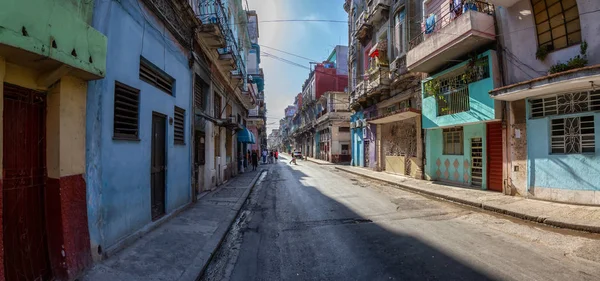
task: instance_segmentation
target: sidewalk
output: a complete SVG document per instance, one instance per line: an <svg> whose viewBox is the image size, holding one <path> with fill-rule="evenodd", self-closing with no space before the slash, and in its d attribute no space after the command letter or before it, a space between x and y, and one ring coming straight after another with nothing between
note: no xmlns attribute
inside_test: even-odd
<svg viewBox="0 0 600 281"><path fill-rule="evenodd" d="M258 170L254 172L247 172L233 178L223 186L201 198L198 202L136 241L131 245L107 259L95 264L78 280L87 281L102 281L106 280L117 281L165 281L169 280L192 281L199 277L223 239L262 172Z"/></svg>
<svg viewBox="0 0 600 281"><path fill-rule="evenodd" d="M361 176L395 185L406 190L471 206L512 216L525 220L529 220L557 227L591 232L600 233L600 207L576 205L542 201L513 196L508 196L501 193L438 184L429 181L413 179L407 177L381 172L372 171L364 168L349 166L336 166L337 169Z"/></svg>
<svg viewBox="0 0 600 281"><path fill-rule="evenodd" d="M326 161L310 157L307 157L307 159L308 161L316 163L320 165L334 165L333 163Z"/></svg>

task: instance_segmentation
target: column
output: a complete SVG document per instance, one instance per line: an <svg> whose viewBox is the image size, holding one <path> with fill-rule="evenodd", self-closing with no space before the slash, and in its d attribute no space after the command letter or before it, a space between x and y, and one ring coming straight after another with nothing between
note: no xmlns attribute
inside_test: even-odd
<svg viewBox="0 0 600 281"><path fill-rule="evenodd" d="M64 77L48 92L47 101L46 140L46 157L48 178L46 189L48 240L51 262L58 278L70 279L83 270L91 261L87 214L86 191L86 184L83 177L85 166L86 100L87 85L85 81L72 77Z"/></svg>
<svg viewBox="0 0 600 281"><path fill-rule="evenodd" d="M4 276L4 250L3 243L4 239L3 234L3 188L2 181L3 173L0 173L0 281L5 281ZM0 132L3 132L3 87L4 79L6 71L6 65L4 57L0 57ZM0 171L3 171L3 163L2 159L3 155L3 139L4 138L0 137Z"/></svg>

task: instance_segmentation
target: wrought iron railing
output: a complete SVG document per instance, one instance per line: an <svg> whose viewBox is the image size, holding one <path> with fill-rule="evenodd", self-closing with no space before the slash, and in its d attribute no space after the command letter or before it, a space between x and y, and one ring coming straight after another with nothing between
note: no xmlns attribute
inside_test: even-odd
<svg viewBox="0 0 600 281"><path fill-rule="evenodd" d="M437 106L437 115L441 116L463 112L470 110L470 100L469 96L468 85L464 85L461 87L446 93L442 94L436 96Z"/></svg>
<svg viewBox="0 0 600 281"><path fill-rule="evenodd" d="M247 77L247 72L241 53L242 50L238 46L236 38L231 27L233 24L228 17L229 13L228 8L224 6L221 0L201 0L199 3L198 14L197 16L200 20L202 24L216 24L222 32L226 42L227 46L218 50L219 54L230 51L233 55L236 67L241 73L244 78ZM243 28L242 24L237 28Z"/></svg>
<svg viewBox="0 0 600 281"><path fill-rule="evenodd" d="M488 14L493 16L495 13L495 7L491 4L474 0L467 0L458 6L453 5L454 1L451 0L449 9L442 9L441 4L437 9L428 11L424 14L428 15L435 14L435 20L433 26L428 28L426 23L428 19L423 19L422 28L422 32L411 40L409 43L409 50L413 49L424 41L428 35L438 32L466 12L470 10Z"/></svg>

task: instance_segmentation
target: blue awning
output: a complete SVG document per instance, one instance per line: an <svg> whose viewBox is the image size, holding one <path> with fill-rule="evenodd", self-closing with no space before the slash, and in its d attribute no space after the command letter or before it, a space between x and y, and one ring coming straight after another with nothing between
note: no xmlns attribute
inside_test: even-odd
<svg viewBox="0 0 600 281"><path fill-rule="evenodd" d="M246 128L244 128L244 129L238 132L237 133L237 141L243 143L255 144L255 139L253 133L249 130Z"/></svg>

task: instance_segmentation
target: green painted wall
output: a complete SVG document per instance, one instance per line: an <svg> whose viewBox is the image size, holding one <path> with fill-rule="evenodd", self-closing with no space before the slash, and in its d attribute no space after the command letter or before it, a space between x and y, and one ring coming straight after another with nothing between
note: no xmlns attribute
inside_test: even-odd
<svg viewBox="0 0 600 281"><path fill-rule="evenodd" d="M98 77L104 77L106 65L107 37L90 26L94 4L94 0L3 0L0 9L0 43L18 48L56 60L84 71ZM52 47L53 39L57 48ZM71 55L74 49L77 56Z"/></svg>
<svg viewBox="0 0 600 281"><path fill-rule="evenodd" d="M487 181L486 168L486 123L479 124L467 125L463 127L463 155L443 155L443 142L442 129L430 129L426 131L426 155L427 163L425 167L425 174L427 179L432 180L438 180L454 182L467 185L471 185L471 138L482 138L484 155L483 160L483 178L482 189L487 189L486 183Z"/></svg>
<svg viewBox="0 0 600 281"><path fill-rule="evenodd" d="M470 110L465 112L441 116L437 116L437 105L434 97L424 97L424 87L422 86L423 101L422 104L422 125L424 129L438 127L458 125L468 123L480 122L482 121L495 119L495 113L494 100L490 98L488 92L494 88L494 73L493 69L494 61L492 58L493 51L487 51L479 55L479 57L486 57L489 61L489 69L490 77L468 84L470 99ZM453 67L431 76L431 78L436 78L466 65L468 60ZM424 83L431 79L427 79L422 81Z"/></svg>

